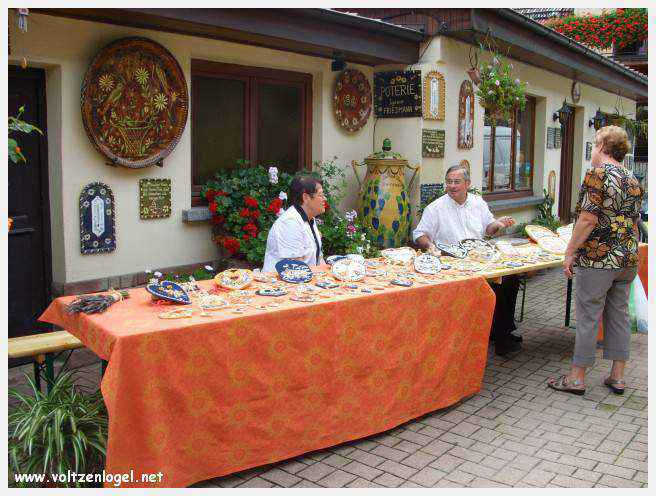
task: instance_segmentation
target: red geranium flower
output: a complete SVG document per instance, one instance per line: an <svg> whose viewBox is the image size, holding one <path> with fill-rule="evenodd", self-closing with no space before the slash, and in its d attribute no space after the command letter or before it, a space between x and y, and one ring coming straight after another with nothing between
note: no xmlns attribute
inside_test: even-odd
<svg viewBox="0 0 656 496"><path fill-rule="evenodd" d="M212 217L212 221L214 225L218 225L222 224L225 220L225 217L221 215L216 215Z"/></svg>
<svg viewBox="0 0 656 496"><path fill-rule="evenodd" d="M228 196L228 193L224 191L220 190L219 190L217 191L216 192L216 196Z"/></svg>
<svg viewBox="0 0 656 496"><path fill-rule="evenodd" d="M269 205L267 208L267 211L272 213L277 214L282 207L283 203L283 201L279 198L275 198Z"/></svg>
<svg viewBox="0 0 656 496"><path fill-rule="evenodd" d="M250 196L246 196L244 199L244 203L247 207L256 208L259 206L258 201Z"/></svg>
<svg viewBox="0 0 656 496"><path fill-rule="evenodd" d="M326 213L330 208L330 206L327 200L324 200L324 206Z"/></svg>
<svg viewBox="0 0 656 496"><path fill-rule="evenodd" d="M217 196L217 191L212 189L210 189L205 193L205 197L211 204L214 200L215 196Z"/></svg>
<svg viewBox="0 0 656 496"><path fill-rule="evenodd" d="M209 211L213 214L215 214L217 210L218 205L214 202L211 202L209 205Z"/></svg>
<svg viewBox="0 0 656 496"><path fill-rule="evenodd" d="M250 216L250 212L247 208L244 208L240 211L239 216L241 216L239 217L246 218Z"/></svg>
<svg viewBox="0 0 656 496"><path fill-rule="evenodd" d="M251 218L256 220L258 219L260 215L260 211L258 210L253 210L251 213Z"/></svg>
<svg viewBox="0 0 656 496"><path fill-rule="evenodd" d="M223 241L223 247L227 250L233 255L237 252L238 252L240 248L240 244L239 240L233 237L226 237Z"/></svg>

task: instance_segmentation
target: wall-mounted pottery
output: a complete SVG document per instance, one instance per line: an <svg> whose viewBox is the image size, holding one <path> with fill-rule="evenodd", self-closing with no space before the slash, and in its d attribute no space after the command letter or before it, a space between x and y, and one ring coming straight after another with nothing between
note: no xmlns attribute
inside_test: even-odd
<svg viewBox="0 0 656 496"><path fill-rule="evenodd" d="M145 38L124 38L107 45L94 57L83 80L81 101L82 119L87 135L96 149L109 160L110 165L119 165L131 168L140 168L162 163L178 143L186 124L188 108L188 98L187 85L182 70L174 57L161 45Z"/></svg>
<svg viewBox="0 0 656 496"><path fill-rule="evenodd" d="M421 184L420 189L420 199L421 205L427 205L433 201L439 196L444 193L444 187L443 183L427 183L425 184Z"/></svg>
<svg viewBox="0 0 656 496"><path fill-rule="evenodd" d="M91 254L114 251L116 247L115 222L115 205L112 191L106 184L96 182L85 186L80 194L79 201L80 234L81 254Z"/></svg>
<svg viewBox="0 0 656 496"><path fill-rule="evenodd" d="M422 129L422 157L427 158L444 158L445 146L445 130L427 129Z"/></svg>
<svg viewBox="0 0 656 496"><path fill-rule="evenodd" d="M548 176L548 182L547 180L548 185L547 190L548 195L551 199L555 199L556 185L556 172L553 170L551 170Z"/></svg>
<svg viewBox="0 0 656 496"><path fill-rule="evenodd" d="M435 71L431 71L424 76L423 89L423 118L430 120L444 120L445 116L445 81L444 76L440 73Z"/></svg>
<svg viewBox="0 0 656 496"><path fill-rule="evenodd" d="M139 184L140 218L144 219L166 218L170 217L171 211L171 179L140 179Z"/></svg>
<svg viewBox="0 0 656 496"><path fill-rule="evenodd" d="M585 149L585 160L591 160L591 155L592 149L593 147L591 142L586 142Z"/></svg>
<svg viewBox="0 0 656 496"><path fill-rule="evenodd" d="M155 299L159 299L181 304L190 304L191 302L188 294L180 285L174 282L165 280L160 282L150 284L146 286L146 289Z"/></svg>
<svg viewBox="0 0 656 496"><path fill-rule="evenodd" d="M458 148L463 149L471 149L473 145L474 111L474 95L472 85L470 81L466 80L461 83L459 98L458 143Z"/></svg>
<svg viewBox="0 0 656 496"><path fill-rule="evenodd" d="M334 113L337 121L342 128L349 132L356 132L364 126L370 117L372 106L372 93L370 84L366 77L361 71L354 69L346 69L340 75L336 83L333 100Z"/></svg>
<svg viewBox="0 0 656 496"><path fill-rule="evenodd" d="M409 71L398 71L380 72L374 73L374 83L375 115L382 118L391 117L421 117L422 113L421 76L421 71L415 70Z"/></svg>

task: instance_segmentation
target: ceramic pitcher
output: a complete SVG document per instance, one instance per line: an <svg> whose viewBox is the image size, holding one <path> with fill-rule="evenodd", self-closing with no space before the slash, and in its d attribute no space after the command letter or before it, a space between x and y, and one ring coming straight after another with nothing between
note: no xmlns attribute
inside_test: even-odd
<svg viewBox="0 0 656 496"><path fill-rule="evenodd" d="M364 163L352 162L354 172L360 186L359 199L359 214L365 228L373 237L379 246L383 248L398 247L407 245L411 219L408 190L411 188L420 166L413 167L399 154L391 151L391 143L390 139L384 139L382 151L375 152L364 159ZM405 168L412 170L413 174L408 188L405 183ZM368 168L363 182L358 175L358 167L364 165Z"/></svg>

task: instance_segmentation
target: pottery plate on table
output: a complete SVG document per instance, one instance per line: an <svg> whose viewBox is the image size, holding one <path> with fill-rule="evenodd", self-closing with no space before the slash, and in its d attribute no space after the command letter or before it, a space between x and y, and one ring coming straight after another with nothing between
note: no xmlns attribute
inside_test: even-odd
<svg viewBox="0 0 656 496"><path fill-rule="evenodd" d="M346 256L344 255L331 255L326 258L325 261L327 264L332 266L335 262L340 261L338 260L346 259Z"/></svg>
<svg viewBox="0 0 656 496"><path fill-rule="evenodd" d="M270 296L274 297L283 296L289 293L285 290L281 288L271 287L267 287L269 288L262 288L256 291L256 294L262 296Z"/></svg>
<svg viewBox="0 0 656 496"><path fill-rule="evenodd" d="M425 253L415 258L414 263L414 267L417 272L424 274L437 274L441 269L441 263L439 258L435 256Z"/></svg>
<svg viewBox="0 0 656 496"><path fill-rule="evenodd" d="M508 241L500 240L495 243L496 248L500 253L502 255L506 257L514 257L519 256L519 251Z"/></svg>
<svg viewBox="0 0 656 496"><path fill-rule="evenodd" d="M525 230L528 235L532 240L537 242L539 238L548 237L555 237L556 235L554 232L544 227L537 225L526 225Z"/></svg>
<svg viewBox="0 0 656 496"><path fill-rule="evenodd" d="M574 224L572 223L565 226L559 227L556 231L559 237L563 239L565 242L569 243L570 240L573 232Z"/></svg>
<svg viewBox="0 0 656 496"><path fill-rule="evenodd" d="M310 281L313 277L313 273L307 264L301 261L290 259L283 259L276 263L275 268L282 280L291 283L305 283Z"/></svg>
<svg viewBox="0 0 656 496"><path fill-rule="evenodd" d="M170 281L163 281L147 285L146 290L155 298L182 304L190 304L191 302L187 292L177 283Z"/></svg>
<svg viewBox="0 0 656 496"><path fill-rule="evenodd" d="M467 254L467 250L459 244L447 244L438 242L434 245L443 253L450 256L457 258L464 258Z"/></svg>
<svg viewBox="0 0 656 496"><path fill-rule="evenodd" d="M553 236L551 237L545 237L537 239L538 246L547 252L557 255L562 255L565 253L567 246L567 242L559 237Z"/></svg>
<svg viewBox="0 0 656 496"><path fill-rule="evenodd" d="M488 242L480 239L465 239L460 242L461 246L467 250L467 255L471 260L486 261L493 261L499 258L499 251Z"/></svg>
<svg viewBox="0 0 656 496"><path fill-rule="evenodd" d="M406 247L395 248L391 248L385 249L381 251L382 256L390 262L395 264L408 265L412 262L416 255L415 251L411 248L406 246Z"/></svg>
<svg viewBox="0 0 656 496"><path fill-rule="evenodd" d="M332 267L332 272L335 278L342 281L348 281L350 282L362 280L365 276L366 272L366 268L364 264L348 259L344 259L336 262Z"/></svg>
<svg viewBox="0 0 656 496"><path fill-rule="evenodd" d="M251 270L241 269L229 269L219 273L213 278L216 285L225 289L234 290L239 290L244 288L251 284L253 277Z"/></svg>

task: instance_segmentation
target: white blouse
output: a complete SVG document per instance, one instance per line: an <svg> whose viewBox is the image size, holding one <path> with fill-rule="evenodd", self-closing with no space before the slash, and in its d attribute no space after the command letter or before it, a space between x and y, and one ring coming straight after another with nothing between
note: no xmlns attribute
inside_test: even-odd
<svg viewBox="0 0 656 496"><path fill-rule="evenodd" d="M427 235L433 243L439 242L447 244L454 244L466 239L480 239L484 237L487 226L495 220L486 202L478 195L468 193L464 204L459 204L446 194L431 203L425 208L420 221L413 233L413 240L416 241L420 236Z"/></svg>
<svg viewBox="0 0 656 496"><path fill-rule="evenodd" d="M280 260L286 258L298 259L310 265L319 265L323 263L323 258L321 254L321 234L315 221L312 227L304 220L294 206L289 206L273 224L268 235L264 263L262 272L275 272L275 264ZM317 260L317 247L312 233L313 229L319 244L319 260Z"/></svg>

